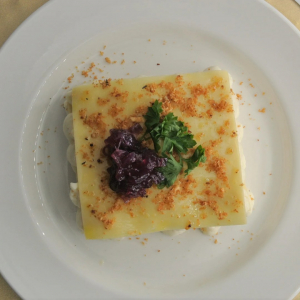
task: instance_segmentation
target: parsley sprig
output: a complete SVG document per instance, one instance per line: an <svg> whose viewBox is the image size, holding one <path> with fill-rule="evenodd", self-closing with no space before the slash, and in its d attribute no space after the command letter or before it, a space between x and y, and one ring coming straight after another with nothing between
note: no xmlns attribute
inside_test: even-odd
<svg viewBox="0 0 300 300"><path fill-rule="evenodd" d="M160 152L163 157L167 158L167 165L158 169L164 175L165 179L158 187L161 188L172 186L176 180L183 167L183 162L185 162L187 166L185 170L185 175L190 174L193 169L198 166L200 162L206 162L205 150L200 144L195 150L192 156L188 158L183 158L181 154L186 154L190 148L193 148L196 144L193 134L189 132L187 127L172 113L167 114L163 119L161 118L162 108L162 103L156 100L152 107L149 107L147 112L144 116L145 120L146 131L142 138L142 140L152 139L156 152ZM173 155L175 152L179 158L178 162Z"/></svg>

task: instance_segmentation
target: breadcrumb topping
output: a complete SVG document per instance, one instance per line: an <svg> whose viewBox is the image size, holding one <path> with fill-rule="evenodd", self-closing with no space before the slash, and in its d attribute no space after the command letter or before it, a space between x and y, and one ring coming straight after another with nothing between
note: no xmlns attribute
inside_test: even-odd
<svg viewBox="0 0 300 300"><path fill-rule="evenodd" d="M105 122L104 123L104 118L101 113L94 113L86 117L86 113L85 111L84 124L85 124L89 126L92 130L92 132L91 136L94 138L98 137L99 136L102 138L104 138L106 134L107 128L106 129L107 126Z"/></svg>
<svg viewBox="0 0 300 300"><path fill-rule="evenodd" d="M115 104L113 104L108 111L108 114L112 116L112 117L116 117L118 115L125 110L124 109L123 107L119 107Z"/></svg>
<svg viewBox="0 0 300 300"><path fill-rule="evenodd" d="M259 109L258 112L265 113L266 112L266 108L261 108L263 109Z"/></svg>

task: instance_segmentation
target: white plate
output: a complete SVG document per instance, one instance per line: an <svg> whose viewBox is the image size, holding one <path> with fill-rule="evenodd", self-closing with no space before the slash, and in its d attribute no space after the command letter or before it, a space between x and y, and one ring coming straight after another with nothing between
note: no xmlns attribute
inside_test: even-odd
<svg viewBox="0 0 300 300"><path fill-rule="evenodd" d="M1 184L0 237L1 242L0 263L2 274L24 299L38 299L178 298L203 299L287 299L296 294L300 285L300 224L299 177L300 167L298 154L300 150L299 128L300 94L300 34L284 17L263 1L220 0L216 1L74 1L50 1L25 22L12 36L3 47L0 54L1 108ZM246 181L256 198L255 209L246 226L224 227L216 238L211 238L203 235L197 230L172 238L159 233L120 241L86 241L75 223L75 210L68 198L68 182L73 176L64 158L67 144L61 129L64 116L62 105L63 97L71 87L89 80L76 71L75 66L81 71L89 66L92 61L105 71L99 75L115 78L193 72L215 64L229 71L234 78L234 92L242 94L239 119L245 126L243 145L247 162ZM118 63L109 65L103 61L106 55ZM66 80L72 73L76 74L71 84ZM99 55L101 49L106 52L104 57ZM266 107L265 114L257 111ZM144 237L149 239L143 246ZM123 58L126 64L119 64Z"/></svg>

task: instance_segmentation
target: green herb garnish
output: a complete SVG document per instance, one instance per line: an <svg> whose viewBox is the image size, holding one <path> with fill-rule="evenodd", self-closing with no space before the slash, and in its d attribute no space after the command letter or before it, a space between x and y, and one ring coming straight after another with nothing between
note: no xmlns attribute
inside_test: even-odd
<svg viewBox="0 0 300 300"><path fill-rule="evenodd" d="M155 150L157 152L161 151L161 156L168 158L167 165L159 170L165 177L165 180L158 187L160 188L172 186L183 167L183 162L185 162L187 166L185 170L185 176L189 174L194 168L198 166L200 162L206 162L205 150L200 144L196 149L190 158L184 158L180 155L185 153L196 145L196 141L193 139L194 135L189 132L187 127L172 113L167 114L162 120L161 118L162 108L162 104L156 100L152 107L149 107L145 117L144 115L145 121L146 131L142 138L143 141L151 138L154 144ZM176 152L179 157L179 162L174 158L173 153Z"/></svg>
<svg viewBox="0 0 300 300"><path fill-rule="evenodd" d="M160 121L160 115L162 112L162 103L160 103L156 100L152 107L149 107L147 112L145 116L144 115L145 121L146 119L145 125L147 129L147 133L151 131L154 128L159 125Z"/></svg>
<svg viewBox="0 0 300 300"><path fill-rule="evenodd" d="M186 176L187 175L190 174L191 171L198 166L200 162L204 163L206 160L205 154L205 150L200 144L196 149L194 153L190 158L186 159L183 158L183 159L186 163L188 167L185 171Z"/></svg>
<svg viewBox="0 0 300 300"><path fill-rule="evenodd" d="M168 159L167 163L165 167L158 168L160 172L164 175L165 178L163 182L158 185L159 188L169 187L173 185L177 178L177 177L182 169L183 167L183 165L181 161L179 162L178 163L172 155L169 156Z"/></svg>

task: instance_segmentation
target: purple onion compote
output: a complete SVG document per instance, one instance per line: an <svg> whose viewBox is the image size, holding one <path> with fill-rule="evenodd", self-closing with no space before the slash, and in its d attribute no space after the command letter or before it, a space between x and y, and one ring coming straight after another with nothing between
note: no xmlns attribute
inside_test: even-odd
<svg viewBox="0 0 300 300"><path fill-rule="evenodd" d="M105 141L105 147L103 148L103 152L108 158L111 164L111 165L107 170L110 175L109 185L112 190L117 193L123 198L124 202L130 201L130 199L138 197L146 197L146 189L151 187L152 185L161 183L165 178L157 169L157 168L166 166L167 159L159 157L154 150L142 146L142 145L136 138L143 130L140 124L136 124L127 130L115 129L110 129L110 136Z"/></svg>

